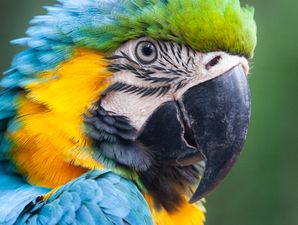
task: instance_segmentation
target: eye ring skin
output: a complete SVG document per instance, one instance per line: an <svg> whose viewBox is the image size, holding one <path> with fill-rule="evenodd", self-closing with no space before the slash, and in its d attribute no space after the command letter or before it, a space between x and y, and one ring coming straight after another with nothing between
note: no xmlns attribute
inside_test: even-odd
<svg viewBox="0 0 298 225"><path fill-rule="evenodd" d="M151 64L157 60L158 54L158 49L154 43L152 41L144 40L145 41L141 41L136 45L135 50L135 56L140 63L146 65L147 65ZM148 60L144 59L147 56L140 56L140 55L144 49L144 48L146 45L150 45L150 47L153 47L153 52L151 53L155 54L153 58Z"/></svg>

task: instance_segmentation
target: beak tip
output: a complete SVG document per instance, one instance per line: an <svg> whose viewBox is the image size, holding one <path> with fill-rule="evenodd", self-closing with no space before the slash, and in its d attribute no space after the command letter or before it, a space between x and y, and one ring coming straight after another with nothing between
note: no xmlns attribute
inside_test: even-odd
<svg viewBox="0 0 298 225"><path fill-rule="evenodd" d="M191 204L193 204L200 200L200 199L204 197L200 195L196 196L192 196L188 202Z"/></svg>
<svg viewBox="0 0 298 225"><path fill-rule="evenodd" d="M192 204L198 201L204 197L209 193L216 187L219 182L212 183L210 184L206 184L205 181L207 181L203 178L202 178L200 183L194 194L192 196L188 202Z"/></svg>

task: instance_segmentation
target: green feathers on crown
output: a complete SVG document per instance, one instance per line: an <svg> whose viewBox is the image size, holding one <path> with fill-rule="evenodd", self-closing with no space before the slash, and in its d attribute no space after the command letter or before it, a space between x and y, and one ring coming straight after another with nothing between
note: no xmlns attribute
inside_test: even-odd
<svg viewBox="0 0 298 225"><path fill-rule="evenodd" d="M154 39L174 41L180 43L186 44L198 51L207 52L219 50L226 51L233 54L239 54L251 58L253 54L256 44L256 25L253 18L254 14L254 9L250 7L241 7L239 0L145 0L123 1L114 0L110 3L114 2L114 7L109 14L102 13L105 18L103 22L98 26L82 27L82 33L87 32L90 39L82 39L81 44L86 45L107 51L111 51L117 48L124 42L138 37L147 36ZM96 1L104 5L107 1Z"/></svg>
<svg viewBox="0 0 298 225"><path fill-rule="evenodd" d="M256 25L253 18L254 12L253 8L249 7L241 7L239 0L83 0L57 0L62 4L58 4L52 7L45 7L48 11L48 15L35 17L31 23L32 27L27 32L27 38L14 41L14 43L28 46L39 51L46 50L46 54L51 56L56 60L49 60L45 63L53 62L58 63L57 59L67 59L75 47L82 47L96 49L109 53L115 50L127 41L141 37L147 36L154 39L172 41L188 45L194 49L201 52L220 51L225 51L232 54L244 55L248 58L252 58L256 43ZM37 56L44 53L33 51ZM33 68L42 69L40 65ZM46 65L47 68L53 65Z"/></svg>

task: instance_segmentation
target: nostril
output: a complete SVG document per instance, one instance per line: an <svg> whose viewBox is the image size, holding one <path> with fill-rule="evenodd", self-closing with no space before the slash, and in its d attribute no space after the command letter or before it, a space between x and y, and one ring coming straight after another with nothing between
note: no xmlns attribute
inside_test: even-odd
<svg viewBox="0 0 298 225"><path fill-rule="evenodd" d="M205 65L205 67L208 71L211 67L213 67L219 63L222 58L221 56L217 56L215 57L211 60Z"/></svg>

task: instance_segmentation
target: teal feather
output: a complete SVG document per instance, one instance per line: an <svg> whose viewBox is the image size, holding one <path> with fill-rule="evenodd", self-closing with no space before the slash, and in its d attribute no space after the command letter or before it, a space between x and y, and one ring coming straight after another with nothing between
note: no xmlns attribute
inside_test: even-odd
<svg viewBox="0 0 298 225"><path fill-rule="evenodd" d="M20 45L27 45L29 40L31 39L27 37L23 38L21 38L10 41L11 44Z"/></svg>
<svg viewBox="0 0 298 225"><path fill-rule="evenodd" d="M0 225L9 225L14 224L17 218L28 204L36 199L38 196L43 195L49 191L49 189L34 187L29 185L20 177L16 175L10 174L6 172L6 168L2 168L6 165L4 162L0 160L0 204Z"/></svg>
<svg viewBox="0 0 298 225"><path fill-rule="evenodd" d="M15 98L17 97L8 90L6 90L0 93L0 95L1 104L0 105L0 113L5 112L9 112L14 110L16 106L15 102L16 102Z"/></svg>
<svg viewBox="0 0 298 225"><path fill-rule="evenodd" d="M107 170L100 171L91 171L63 186L44 202L35 203L33 202L29 204L18 217L16 224L28 224L32 225L39 224L82 224L95 225L99 224L104 225L137 225L141 224L148 225L153 225L149 208L143 196L138 190L134 184L127 180Z"/></svg>
<svg viewBox="0 0 298 225"><path fill-rule="evenodd" d="M14 115L16 113L13 111L2 111L0 114L0 120L4 120L2 122L3 124L1 125L5 124L6 120L5 122L5 119L10 117Z"/></svg>
<svg viewBox="0 0 298 225"><path fill-rule="evenodd" d="M11 141L7 139L6 135L5 134L10 123L15 115L16 101L16 97L14 93L14 89L5 89L1 91L0 92L0 125L1 123L0 130L0 160L4 160L7 151L9 150L11 145Z"/></svg>

